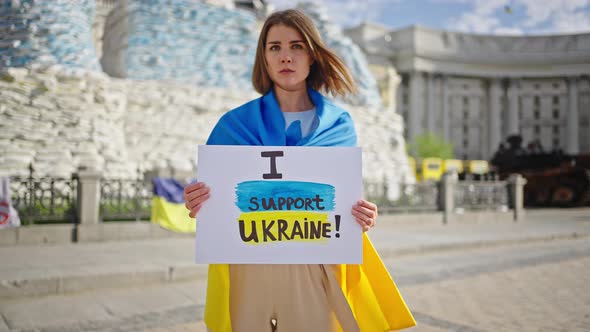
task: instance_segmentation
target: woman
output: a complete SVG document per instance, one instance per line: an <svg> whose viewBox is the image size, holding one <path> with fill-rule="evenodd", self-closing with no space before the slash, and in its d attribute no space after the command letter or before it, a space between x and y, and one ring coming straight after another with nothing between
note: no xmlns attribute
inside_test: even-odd
<svg viewBox="0 0 590 332"><path fill-rule="evenodd" d="M205 323L212 332L249 331L386 331L416 325L373 247L364 236L364 265L210 265ZM263 96L225 114L212 131L207 144L225 145L314 146L356 146L356 135L350 115L321 95L318 89L336 95L345 95L356 90L351 76L339 58L325 47L311 20L295 9L275 13L266 20L259 38L252 79L254 87ZM202 182L185 187L184 195L189 215L194 218L209 197L210 189ZM378 210L375 204L361 199L350 210L356 221L365 232L375 226Z"/></svg>

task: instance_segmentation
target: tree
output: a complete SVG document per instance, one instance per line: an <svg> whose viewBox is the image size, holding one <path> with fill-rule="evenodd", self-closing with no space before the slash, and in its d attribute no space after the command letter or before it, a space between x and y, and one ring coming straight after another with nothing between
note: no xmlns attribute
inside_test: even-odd
<svg viewBox="0 0 590 332"><path fill-rule="evenodd" d="M453 144L447 141L443 138L432 133L428 132L416 136L412 142L407 145L408 154L417 159L422 159L431 157L445 159L454 159L453 148Z"/></svg>

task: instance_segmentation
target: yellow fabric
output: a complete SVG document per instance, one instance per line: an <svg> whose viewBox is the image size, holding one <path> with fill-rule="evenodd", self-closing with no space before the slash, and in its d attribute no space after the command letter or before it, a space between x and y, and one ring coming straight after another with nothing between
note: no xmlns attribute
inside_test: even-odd
<svg viewBox="0 0 590 332"><path fill-rule="evenodd" d="M176 232L191 233L195 233L196 229L196 224L195 219L189 217L185 205L181 203L172 203L163 198L164 197L155 196L152 201L151 222L158 224L164 228Z"/></svg>
<svg viewBox="0 0 590 332"><path fill-rule="evenodd" d="M363 234L363 265L336 265L334 269L336 278L340 284L362 332L383 332L397 330L417 325L415 321L399 292L394 282L366 234ZM232 332L229 310L229 293L230 289L229 276L229 268L227 264L211 264L209 267L207 296L204 317L206 325L211 332Z"/></svg>
<svg viewBox="0 0 590 332"><path fill-rule="evenodd" d="M229 266L226 264L210 264L208 272L208 284L205 310L204 315L204 319L208 329L212 332L231 332L232 330L230 316L230 310L229 297L230 285Z"/></svg>
<svg viewBox="0 0 590 332"><path fill-rule="evenodd" d="M363 265L340 265L340 273L336 273L336 277L340 284L359 325L361 331L389 331L401 329L417 325L394 282L366 234L363 235Z"/></svg>

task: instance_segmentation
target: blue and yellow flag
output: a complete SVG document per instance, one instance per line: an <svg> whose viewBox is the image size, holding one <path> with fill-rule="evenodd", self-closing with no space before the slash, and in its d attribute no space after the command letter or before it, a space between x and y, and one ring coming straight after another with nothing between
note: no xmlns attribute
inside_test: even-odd
<svg viewBox="0 0 590 332"><path fill-rule="evenodd" d="M152 202L151 222L158 224L164 228L175 232L192 233L196 231L196 221L188 215L189 211L186 209L183 195L184 185L172 178L159 178L157 177L153 179L154 194Z"/></svg>

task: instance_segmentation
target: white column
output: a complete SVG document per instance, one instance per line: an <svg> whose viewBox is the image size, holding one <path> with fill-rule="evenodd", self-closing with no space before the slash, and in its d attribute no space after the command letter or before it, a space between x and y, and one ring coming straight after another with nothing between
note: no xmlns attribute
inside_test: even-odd
<svg viewBox="0 0 590 332"><path fill-rule="evenodd" d="M404 77L400 75L400 83L396 91L396 112L401 115L403 115L405 110L404 108L402 95L403 95L405 88L406 85L403 84ZM405 124L406 127L409 119L405 118L404 118Z"/></svg>
<svg viewBox="0 0 590 332"><path fill-rule="evenodd" d="M436 133L436 121L435 123L436 115L436 111L435 88L435 79L434 74L429 74L428 77L427 89L428 97L428 103L426 119L427 121L427 130L431 133Z"/></svg>
<svg viewBox="0 0 590 332"><path fill-rule="evenodd" d="M578 77L568 77L568 92L569 96L568 101L568 107L567 122L566 127L567 133L566 152L570 154L575 154L579 153L579 125L578 96Z"/></svg>
<svg viewBox="0 0 590 332"><path fill-rule="evenodd" d="M494 78L490 80L488 95L488 111L487 109L488 117L488 146L489 156L490 158L497 149L502 140L501 133L501 107L500 100L502 93L501 83L499 78Z"/></svg>
<svg viewBox="0 0 590 332"><path fill-rule="evenodd" d="M387 102L389 110L396 110L398 104L399 96L398 92L402 90L400 87L401 79L400 75L398 75L397 71L391 67L387 67L387 74L388 82L387 87L388 91L387 96L388 100ZM399 112L399 110L396 111Z"/></svg>
<svg viewBox="0 0 590 332"><path fill-rule="evenodd" d="M442 113L441 111L442 123L442 132L444 140L450 141L450 123L449 100L449 80L447 76L443 76L441 79L441 87L442 91L441 96L442 100L441 101L441 106Z"/></svg>
<svg viewBox="0 0 590 332"><path fill-rule="evenodd" d="M422 125L421 123L424 105L424 100L423 96L424 86L423 74L419 72L411 72L409 78L409 93L410 95L408 115L408 141L412 142L415 136L419 135L421 133Z"/></svg>
<svg viewBox="0 0 590 332"><path fill-rule="evenodd" d="M508 108L508 124L507 122L508 129L508 135L513 135L520 134L519 125L519 93L517 85L519 81L516 79L510 79L508 90L509 107Z"/></svg>

